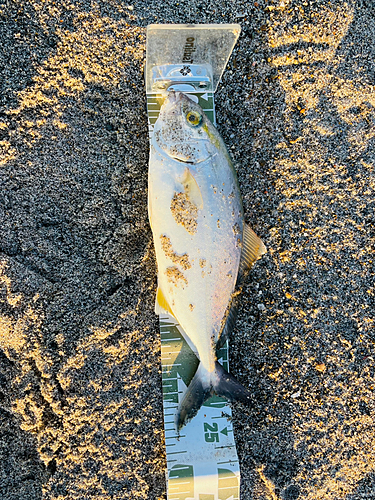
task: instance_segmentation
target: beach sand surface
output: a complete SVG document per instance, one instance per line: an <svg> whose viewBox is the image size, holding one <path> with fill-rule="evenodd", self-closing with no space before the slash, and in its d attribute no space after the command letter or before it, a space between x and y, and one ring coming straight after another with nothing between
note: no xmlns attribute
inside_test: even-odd
<svg viewBox="0 0 375 500"><path fill-rule="evenodd" d="M139 1L129 4L118 1L12 0L0 4L0 292L0 497L4 500L165 500L165 461L158 320L153 311L156 288L156 265L147 210L148 129L143 71L145 60L146 25L153 23L240 23L242 31L216 95L217 124L236 166L247 220L269 249L253 268L244 288L237 325L230 340L231 370L254 394L250 408L235 405L233 419L242 477L241 500L373 500L375 496L375 337L374 333L375 159L375 8L373 0L168 1Z"/></svg>

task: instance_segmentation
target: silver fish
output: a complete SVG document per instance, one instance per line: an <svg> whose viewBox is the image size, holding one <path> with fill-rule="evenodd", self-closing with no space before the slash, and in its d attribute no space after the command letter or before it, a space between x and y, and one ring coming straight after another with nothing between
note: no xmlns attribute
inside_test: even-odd
<svg viewBox="0 0 375 500"><path fill-rule="evenodd" d="M200 364L177 410L176 425L179 429L196 414L202 404L213 394L224 397L230 401L237 400L248 402L250 393L217 362L216 349L223 344L234 325L237 313L238 296L244 276L251 266L266 250L264 244L245 223L241 198L236 173L222 139L199 105L181 92L170 92L164 102L154 128L150 151L148 200L149 218L153 234L158 270L158 287L155 309L156 314L167 311L175 317L185 332L185 339L199 358Z"/></svg>

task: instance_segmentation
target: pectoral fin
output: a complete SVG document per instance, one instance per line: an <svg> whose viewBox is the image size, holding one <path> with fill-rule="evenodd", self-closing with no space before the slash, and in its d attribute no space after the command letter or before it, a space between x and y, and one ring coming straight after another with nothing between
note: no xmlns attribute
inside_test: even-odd
<svg viewBox="0 0 375 500"><path fill-rule="evenodd" d="M199 209L203 209L203 200L202 196L201 191L195 178L191 170L187 167L184 172L181 182L183 184L185 193L192 203Z"/></svg>

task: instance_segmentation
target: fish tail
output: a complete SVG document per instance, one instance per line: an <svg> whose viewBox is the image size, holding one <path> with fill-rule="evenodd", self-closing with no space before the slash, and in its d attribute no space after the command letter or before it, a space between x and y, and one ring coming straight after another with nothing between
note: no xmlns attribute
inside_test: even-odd
<svg viewBox="0 0 375 500"><path fill-rule="evenodd" d="M176 427L178 431L196 415L206 400L215 395L225 398L230 402L239 401L245 404L249 404L251 399L251 394L234 376L229 373L216 361L214 371L210 374L203 366L201 362L186 391L177 411L176 418Z"/></svg>
<svg viewBox="0 0 375 500"><path fill-rule="evenodd" d="M245 404L249 404L251 400L251 394L233 375L229 373L216 361L215 366L215 373L216 375L215 379L216 385L214 385L214 393L218 396L223 397L229 401L229 402L233 402L237 401Z"/></svg>

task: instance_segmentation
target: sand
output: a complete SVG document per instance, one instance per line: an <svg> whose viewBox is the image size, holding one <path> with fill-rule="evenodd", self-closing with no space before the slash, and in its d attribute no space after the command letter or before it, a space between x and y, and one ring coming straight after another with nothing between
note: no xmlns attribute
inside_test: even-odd
<svg viewBox="0 0 375 500"><path fill-rule="evenodd" d="M217 126L234 160L238 174L247 220L269 249L246 279L236 328L231 339L231 369L254 393L251 408L234 407L234 426L241 467L243 500L358 500L375 498L375 367L374 303L375 113L375 9L373 0L342 1L262 0L248 2L141 1L128 5L118 0L78 1L32 0L28 2L10 0L0 4L1 77L0 112L0 349L0 497L4 500L165 499L164 452L158 322L152 310L156 288L156 264L147 212L148 131L143 73L145 57L145 28L149 23L238 22L243 29L216 96Z"/></svg>

